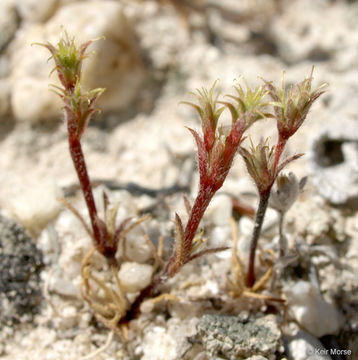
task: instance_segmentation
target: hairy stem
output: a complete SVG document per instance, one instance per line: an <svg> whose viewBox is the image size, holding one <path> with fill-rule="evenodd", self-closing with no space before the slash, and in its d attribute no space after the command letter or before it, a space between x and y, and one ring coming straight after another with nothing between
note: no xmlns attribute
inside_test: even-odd
<svg viewBox="0 0 358 360"><path fill-rule="evenodd" d="M190 253L191 246L197 230L201 220L205 212L215 193L210 187L204 186L199 188L200 189L197 197L191 211L185 230L184 245L185 253L188 254Z"/></svg>
<svg viewBox="0 0 358 360"><path fill-rule="evenodd" d="M279 161L284 149L287 142L287 139L282 137L280 133L279 137L278 142L276 146L275 155L274 168L275 173L279 162Z"/></svg>
<svg viewBox="0 0 358 360"><path fill-rule="evenodd" d="M178 255L177 249L174 250L161 274L159 275L163 282L167 277L173 277L189 259L191 255L191 251L192 243L197 231L198 227L203 216L211 200L215 193L210 186L205 186L200 186L200 189L191 211L187 224L184 231L183 242L181 250L182 256Z"/></svg>
<svg viewBox="0 0 358 360"><path fill-rule="evenodd" d="M250 249L249 262L248 270L246 282L247 286L251 288L255 282L255 272L254 274L255 266L255 258L256 250L261 231L264 218L267 208L271 188L264 193L260 195L260 199L258 208L255 219L255 223L252 237L250 245Z"/></svg>
<svg viewBox="0 0 358 360"><path fill-rule="evenodd" d="M78 177L85 200L88 210L91 222L93 233L97 248L101 248L101 233L97 221L97 210L94 199L92 189L91 183L89 177L86 164L82 150L80 141L77 137L69 135L69 144L70 152Z"/></svg>

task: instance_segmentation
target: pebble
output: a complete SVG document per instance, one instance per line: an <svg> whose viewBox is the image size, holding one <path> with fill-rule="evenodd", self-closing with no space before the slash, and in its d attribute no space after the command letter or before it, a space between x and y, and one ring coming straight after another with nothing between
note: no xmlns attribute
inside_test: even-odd
<svg viewBox="0 0 358 360"><path fill-rule="evenodd" d="M143 340L143 349L142 347L143 355L142 359L169 360L174 360L178 358L176 347L176 339L171 335L167 333L167 329L161 326L155 326L151 331L146 333Z"/></svg>
<svg viewBox="0 0 358 360"><path fill-rule="evenodd" d="M294 284L284 288L284 293L287 298L289 310L294 319L306 330L315 336L320 337L325 335L334 334L339 331L341 324L340 320L341 316L337 310L332 304L325 301L315 286L309 282L301 280Z"/></svg>
<svg viewBox="0 0 358 360"><path fill-rule="evenodd" d="M150 284L152 278L153 270L152 266L145 264L140 264L132 262L126 262L121 265L120 271L119 269L118 275L120 282L126 292L133 293L137 292L141 290Z"/></svg>
<svg viewBox="0 0 358 360"><path fill-rule="evenodd" d="M9 209L13 216L19 220L32 234L39 235L42 229L52 220L57 216L60 210L60 204L56 199L58 195L58 189L54 183L45 180L41 183L37 184L26 184L8 200Z"/></svg>
<svg viewBox="0 0 358 360"><path fill-rule="evenodd" d="M153 256L152 251L150 247L143 236L143 232L140 226L138 226L130 231L126 236L127 240L126 245L126 256L134 262L141 263L145 263Z"/></svg>

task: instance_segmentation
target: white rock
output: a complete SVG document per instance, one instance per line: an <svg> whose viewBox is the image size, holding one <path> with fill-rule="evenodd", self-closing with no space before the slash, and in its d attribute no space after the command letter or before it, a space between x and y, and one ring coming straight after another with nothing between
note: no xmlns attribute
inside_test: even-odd
<svg viewBox="0 0 358 360"><path fill-rule="evenodd" d="M37 79L33 77L26 77L17 80L14 84L12 90L11 104L13 112L15 115L17 120L22 121L28 121L33 123L48 116L54 115L53 112L54 108L60 109L61 105L60 97L54 97L53 93L49 91L49 85L41 79Z"/></svg>
<svg viewBox="0 0 358 360"><path fill-rule="evenodd" d="M60 320L58 325L60 329L64 330L67 329L72 329L76 327L78 323L79 318L78 314L78 310L73 306L66 306L61 309L60 316Z"/></svg>
<svg viewBox="0 0 358 360"><path fill-rule="evenodd" d="M290 359L295 360L328 360L332 358L328 354L328 350L324 348L324 347L319 340L308 333L304 331L300 330L293 338L289 340L288 344L288 348Z"/></svg>
<svg viewBox="0 0 358 360"><path fill-rule="evenodd" d="M122 265L118 273L119 279L125 291L132 293L137 292L144 288L150 284L153 272L152 266L145 264L140 264L132 262L126 262L122 264Z"/></svg>
<svg viewBox="0 0 358 360"><path fill-rule="evenodd" d="M54 183L45 180L40 184L28 183L21 188L12 196L8 198L8 206L11 213L16 218L33 234L38 235L45 226L53 219L57 216L60 210L60 204L56 199L59 193L59 190Z"/></svg>
<svg viewBox="0 0 358 360"><path fill-rule="evenodd" d="M140 263L144 263L152 257L152 253L151 249L145 239L143 235L143 230L139 227L132 229L128 234L127 239L126 254L132 261Z"/></svg>
<svg viewBox="0 0 358 360"><path fill-rule="evenodd" d="M323 299L318 290L313 284L305 281L300 281L292 286L291 285L284 288L284 292L288 300L290 312L295 320L305 329L315 336L320 337L325 335L337 333L340 327L340 315L334 306Z"/></svg>
<svg viewBox="0 0 358 360"><path fill-rule="evenodd" d="M55 13L58 4L58 0L44 0L40 1L34 0L16 0L16 7L19 14L23 20L31 22L42 22L46 20Z"/></svg>
<svg viewBox="0 0 358 360"><path fill-rule="evenodd" d="M50 279L49 284L49 290L63 296L71 297L76 298L81 298L79 290L80 289L76 286L70 281L66 279L58 274L54 274Z"/></svg>
<svg viewBox="0 0 358 360"><path fill-rule="evenodd" d="M56 44L61 34L62 25L66 24L66 30L70 36L74 36L77 44L98 37L105 36L105 40L101 40L92 45L89 51L93 50L96 52L85 60L83 70L83 85L85 89L103 87L107 89L97 105L105 112L120 110L128 106L137 94L145 77L145 69L137 48L131 25L124 16L122 5L116 1L92 1L88 2L76 2L63 7L43 25L29 24L22 31L18 31L18 35L11 45L10 60L12 71L11 77L13 86L12 97L13 112L16 118L22 121L34 122L59 116L61 108L57 95L48 91L48 83L59 84L54 73L49 80L49 74L54 65L52 62L46 63L50 53L40 46L29 46L35 42L49 42ZM37 103L31 105L32 111L28 111L26 105L32 102ZM26 86L24 86L24 78L26 78ZM19 95L19 89L23 89ZM53 100L50 102L48 96Z"/></svg>

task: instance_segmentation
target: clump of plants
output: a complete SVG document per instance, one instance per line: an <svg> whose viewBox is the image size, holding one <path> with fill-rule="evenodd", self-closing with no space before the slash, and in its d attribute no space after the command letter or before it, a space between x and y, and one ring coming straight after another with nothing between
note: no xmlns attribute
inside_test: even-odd
<svg viewBox="0 0 358 360"><path fill-rule="evenodd" d="M51 53L61 86L54 86L54 91L62 98L68 134L69 149L88 210L90 226L69 203L65 203L80 220L93 241L93 249L84 257L81 268L83 296L92 307L97 317L110 328L115 329L119 324L130 320L137 316L141 303L146 299L160 296L160 285L178 273L186 263L208 254L228 248L205 248L203 239L198 227L211 200L224 183L237 153L241 155L246 164L248 172L256 184L260 199L252 237L247 271L241 271L241 286L254 292L260 288L256 284L255 267L256 251L263 221L273 185L285 166L303 154L298 154L291 157L282 159L282 155L288 141L296 132L304 121L313 103L324 92L322 87L312 90L312 73L300 83L292 86L287 92L283 81L279 88L264 80L261 86L252 89L247 83L237 82L234 88L235 94L221 98L215 89L215 84L209 89L202 88L195 93L196 103L186 103L194 108L198 114L201 122L201 133L192 129L188 129L194 138L197 146L198 167L200 176L199 188L193 204L185 201L188 214L188 219L185 225L179 215L175 213L175 239L171 255L163 261L160 256L162 252L157 250L151 245L156 262L155 270L150 284L141 291L135 301L130 303L117 275L121 264L115 257L119 246L125 239L126 234L147 218L141 218L136 221L128 219L119 224L115 222L118 207L110 207L108 198L104 193L104 219L99 216L81 144L81 140L92 115L97 111L96 102L105 89L84 90L81 83L81 73L83 61L87 56L87 49L95 39L89 41L79 46L65 33L56 46L49 43L43 44ZM266 118L271 118L276 122L278 133L278 141L276 145L270 145L268 140L261 140L256 146L252 141L249 149L242 146L247 130L256 122ZM95 253L104 257L113 275L113 286L109 286L92 272L92 259ZM227 109L231 115L231 125L227 128L220 125L220 117ZM101 290L102 296L93 290L94 286Z"/></svg>

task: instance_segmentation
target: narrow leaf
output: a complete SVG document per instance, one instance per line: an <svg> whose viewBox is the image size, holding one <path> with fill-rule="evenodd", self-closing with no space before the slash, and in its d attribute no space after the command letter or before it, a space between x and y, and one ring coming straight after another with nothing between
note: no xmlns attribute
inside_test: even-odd
<svg viewBox="0 0 358 360"><path fill-rule="evenodd" d="M204 143L197 132L194 130L190 128L187 129L193 134L191 135L193 135L197 145L198 151L198 163L199 167L200 177L202 179L206 178L207 174L207 170L208 158Z"/></svg>
<svg viewBox="0 0 358 360"><path fill-rule="evenodd" d="M176 253L176 258L175 262L182 265L184 262L185 253L184 252L184 232L183 225L181 219L177 213L176 212L175 217L176 235L175 239L176 241L175 245Z"/></svg>
<svg viewBox="0 0 358 360"><path fill-rule="evenodd" d="M230 247L218 247L216 248L212 248L203 250L196 253L188 258L185 262L185 264L204 255L216 253L222 251L224 251L230 249Z"/></svg>

